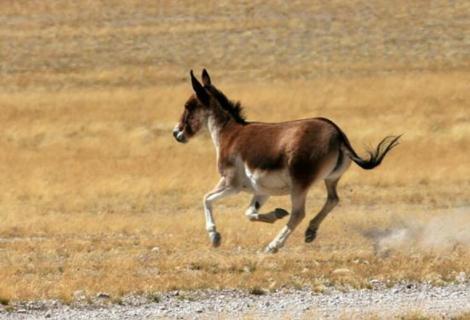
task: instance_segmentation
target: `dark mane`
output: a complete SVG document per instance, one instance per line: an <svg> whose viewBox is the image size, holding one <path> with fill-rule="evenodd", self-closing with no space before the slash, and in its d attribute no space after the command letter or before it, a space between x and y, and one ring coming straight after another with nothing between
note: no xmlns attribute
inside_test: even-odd
<svg viewBox="0 0 470 320"><path fill-rule="evenodd" d="M243 109L239 101L235 102L228 99L222 92L217 89L212 85L204 86L213 96L219 103L222 108L238 123L243 124L248 124L243 113Z"/></svg>

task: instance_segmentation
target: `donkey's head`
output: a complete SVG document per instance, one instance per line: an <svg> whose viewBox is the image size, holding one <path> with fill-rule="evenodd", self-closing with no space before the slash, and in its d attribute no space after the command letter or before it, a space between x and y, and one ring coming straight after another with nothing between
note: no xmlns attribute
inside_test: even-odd
<svg viewBox="0 0 470 320"><path fill-rule="evenodd" d="M191 81L194 92L185 103L183 112L178 123L173 130L173 135L178 142L185 143L203 128L203 127L207 121L209 114L209 107L211 104L211 99L213 99L205 87L210 86L211 82L209 75L205 69L202 71L202 79L204 86L195 78L192 70L190 71Z"/></svg>

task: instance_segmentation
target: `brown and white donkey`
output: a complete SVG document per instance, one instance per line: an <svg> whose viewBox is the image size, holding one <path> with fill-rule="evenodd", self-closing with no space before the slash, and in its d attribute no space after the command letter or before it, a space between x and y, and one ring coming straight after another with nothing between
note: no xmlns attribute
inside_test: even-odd
<svg viewBox="0 0 470 320"><path fill-rule="evenodd" d="M310 221L305 233L305 242L314 241L319 226L326 216L337 204L339 200L336 189L339 180L352 161L364 169L372 169L380 164L386 154L398 144L399 136L386 137L380 142L375 150L369 153L369 159L364 159L357 155L346 136L336 124L326 118L314 118L276 123L247 122L243 116L240 104L232 102L212 84L208 72L204 69L202 73L202 85L190 71L192 86L195 93L186 102L179 122L172 132L178 142L185 143L203 128L208 129L216 150L218 170L221 178L216 187L204 196L204 206L206 227L213 246L220 246L221 236L217 231L212 211L213 201L244 191L254 194L251 202L245 213L249 220L271 223L288 215L287 211L279 208L267 213L258 212L271 195L290 195L292 204L291 214L287 223L271 243L264 250L273 253L283 246L288 237L305 216L305 206L308 190L317 181L324 180L327 191L327 200L320 212Z"/></svg>

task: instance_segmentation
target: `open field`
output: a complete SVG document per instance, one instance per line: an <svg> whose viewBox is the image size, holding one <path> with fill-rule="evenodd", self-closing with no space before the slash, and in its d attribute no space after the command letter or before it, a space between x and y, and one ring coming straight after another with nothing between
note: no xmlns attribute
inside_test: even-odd
<svg viewBox="0 0 470 320"><path fill-rule="evenodd" d="M128 293L148 294L175 289L233 288L273 290L282 287L310 287L319 293L332 286L341 289L370 287L373 279L390 286L401 281L425 281L437 285L464 281L470 273L470 72L469 5L464 2L387 2L333 1L328 4L308 5L302 1L272 3L270 7L249 1L226 5L188 1L178 5L160 0L136 6L130 1L111 3L80 0L55 2L3 2L0 18L0 295L0 301L55 298L69 302L80 289L89 297L105 291L116 301ZM249 120L278 121L317 116L332 118L346 133L357 150L362 153L364 144L376 144L384 135L404 133L402 144L374 171L366 172L353 165L338 187L342 201L321 226L317 240L309 246L303 243L304 222L281 251L272 257L257 252L272 239L285 222L268 225L251 223L242 215L250 197L242 194L215 205L215 215L223 242L219 249L210 248L204 225L201 197L216 184L215 152L207 133L182 146L174 141L171 131L190 92L187 70L208 67L215 84L231 98L242 101ZM322 185L313 188L308 200L308 219L318 211L326 196ZM266 208L288 207L289 200L283 197L268 201Z"/></svg>

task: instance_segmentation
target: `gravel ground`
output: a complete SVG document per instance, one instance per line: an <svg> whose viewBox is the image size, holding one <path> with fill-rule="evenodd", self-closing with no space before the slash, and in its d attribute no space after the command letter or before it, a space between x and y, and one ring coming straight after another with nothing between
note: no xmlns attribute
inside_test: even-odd
<svg viewBox="0 0 470 320"><path fill-rule="evenodd" d="M352 318L362 318L367 315L385 318L417 312L422 315L436 316L444 319L470 312L470 282L440 287L435 287L423 284L402 284L389 289L375 283L376 288L371 290L355 290L346 292L330 289L321 294L306 290L281 290L271 293L265 293L261 290L249 292L230 290L217 290L182 292L172 292L153 297L154 302L149 302L149 298L137 297L126 297L118 304L111 304L108 296L104 293L93 300L92 304L75 302L71 305L63 305L54 301L30 302L17 304L10 308L4 306L0 308L0 319L18 320L23 319L142 319L169 318L175 319L240 318L246 317L271 319L284 318L304 319L311 318L335 319L339 317Z"/></svg>

